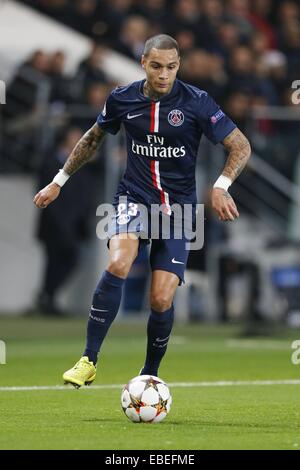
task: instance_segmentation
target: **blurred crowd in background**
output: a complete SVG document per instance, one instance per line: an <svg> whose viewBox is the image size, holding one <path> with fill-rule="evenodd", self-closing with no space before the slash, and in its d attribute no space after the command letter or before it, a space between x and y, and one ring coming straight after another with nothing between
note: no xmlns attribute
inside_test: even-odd
<svg viewBox="0 0 300 470"><path fill-rule="evenodd" d="M174 36L179 44L182 56L181 78L210 92L216 99L227 102L230 110L234 113L241 113L237 108L235 93L241 93L237 101L242 101L245 108L258 104L289 104L290 82L300 76L300 4L292 0L73 0L27 0L26 3L94 39L97 43L108 46L139 62L145 40L151 36L162 32ZM47 74L63 74L63 54L49 60ZM103 81L104 77L94 76L95 80Z"/></svg>
<svg viewBox="0 0 300 470"><path fill-rule="evenodd" d="M139 63L145 41L155 34L168 33L178 41L181 52L181 67L177 77L209 92L250 139L253 149L283 175L293 182L299 154L299 120L273 120L269 117L261 117L249 126L249 119L255 110L270 106L292 106L292 81L300 79L300 3L294 0L24 0L22 2L91 38L94 44L91 53L82 61L72 77L66 73L66 57L63 49L50 53L38 49L19 67L8 87L6 105L0 109L4 132L0 144L0 172L5 173L39 171L41 184L47 181L55 170L61 167L75 141L94 123L109 93L118 83L111 81L101 66L104 55L109 48ZM94 187L103 187L103 161L99 160L88 166L84 177L89 179L89 198L84 202L92 214L100 196L95 197ZM43 84L47 93L47 104L55 121L46 130L39 126L38 132L43 134L43 138L37 140L37 124L41 119L35 112L37 88L35 84ZM81 211L75 218L73 232L76 236L71 246L65 247L69 261L69 272L73 270L79 241L86 235ZM45 278L50 297L67 275L67 266L59 268L57 259L52 267L49 262ZM226 238L226 230L218 228L213 224L212 231L207 221L206 230L214 233L207 241L219 235L219 241ZM203 249L193 264L205 270L205 254ZM55 155L56 163L49 171L47 155ZM48 253L53 252L53 244L46 241ZM257 184L246 171L249 185ZM38 232L41 239L47 231L43 229ZM66 237L55 237L54 245ZM251 279L258 278L254 272ZM239 190L236 195L239 203ZM286 213L285 202L282 207Z"/></svg>
<svg viewBox="0 0 300 470"><path fill-rule="evenodd" d="M63 49L51 54L38 50L21 66L8 90L8 95L13 95L25 69L48 81L50 88L50 104L78 104L90 106L96 116L103 105L106 96L117 83L111 83L101 67L101 58L107 46L138 62L141 57L145 40L151 36L161 32L168 33L176 38L180 46L182 59L179 78L209 92L237 124L242 131L247 132L247 118L255 108L270 105L291 105L292 82L300 77L300 4L293 0L173 0L24 0L25 3L92 38L95 42L93 52L80 65L73 77L65 74L65 55ZM29 92L24 103L9 101L4 112L3 121L7 122L29 111L33 104L33 95ZM263 119L259 122L260 132L267 136L276 134L276 126L269 120ZM74 123L85 130L89 126L89 119L79 119ZM291 178L292 168L283 165L280 169ZM288 133L293 134L299 124L289 124Z"/></svg>
<svg viewBox="0 0 300 470"><path fill-rule="evenodd" d="M181 66L179 78L208 91L238 125L241 130L247 133L248 116L259 107L279 105L291 106L291 83L300 78L300 3L292 0L103 0L24 0L23 2L94 39L94 50L80 65L73 77L65 74L65 55L63 49L50 55L39 49L21 66L9 88L8 95L13 96L15 89L23 79L24 69L47 81L50 88L50 103L57 105L77 104L90 106L96 117L109 91L118 83L111 83L101 67L101 59L107 47L111 48L138 62L141 57L145 40L151 36L161 32L170 34L176 38L181 50ZM17 126L13 120L28 112L33 107L34 99L32 90L26 93L26 100L21 103L11 98L6 106L3 117L4 122L14 122L13 129ZM269 119L261 119L258 124L260 133L266 137L276 135L278 127ZM280 131L292 138L299 129L298 123L281 123ZM279 156L278 169L291 179L293 171L293 163L281 164ZM80 118L71 123L85 130L91 121ZM24 158L24 166L28 165L30 170L30 162Z"/></svg>

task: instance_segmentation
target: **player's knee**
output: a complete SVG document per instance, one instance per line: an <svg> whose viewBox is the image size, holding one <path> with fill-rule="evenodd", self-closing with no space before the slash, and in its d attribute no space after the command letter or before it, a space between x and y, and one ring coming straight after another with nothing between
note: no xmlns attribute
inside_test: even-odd
<svg viewBox="0 0 300 470"><path fill-rule="evenodd" d="M131 263L129 263L129 261L124 258L119 258L119 257L110 261L107 270L114 275L122 278L126 278L128 274L131 267Z"/></svg>
<svg viewBox="0 0 300 470"><path fill-rule="evenodd" d="M157 290L159 291L152 292L150 298L150 300L151 308L158 312L163 312L167 310L171 307L172 303L172 296L169 295L168 292L161 290Z"/></svg>

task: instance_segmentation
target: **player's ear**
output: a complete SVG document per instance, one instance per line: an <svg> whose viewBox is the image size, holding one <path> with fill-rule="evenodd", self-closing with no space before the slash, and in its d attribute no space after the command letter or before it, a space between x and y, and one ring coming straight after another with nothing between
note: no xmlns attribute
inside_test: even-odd
<svg viewBox="0 0 300 470"><path fill-rule="evenodd" d="M145 68L145 58L144 53L141 58L141 62L142 68Z"/></svg>

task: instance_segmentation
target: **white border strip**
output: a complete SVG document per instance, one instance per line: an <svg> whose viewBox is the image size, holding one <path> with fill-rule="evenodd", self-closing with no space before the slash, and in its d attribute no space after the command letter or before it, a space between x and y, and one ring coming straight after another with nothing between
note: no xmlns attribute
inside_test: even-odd
<svg viewBox="0 0 300 470"><path fill-rule="evenodd" d="M155 105L154 123L154 132L157 133L159 132L159 116L160 102L156 102Z"/></svg>
<svg viewBox="0 0 300 470"><path fill-rule="evenodd" d="M286 380L268 380L246 381L226 381L204 382L182 382L168 383L169 386L175 388L212 387L241 386L255 386L278 385L300 385L300 379L288 379ZM76 390L71 386L56 385L54 386L16 386L0 387L0 392L30 391L63 391ZM86 387L82 387L82 389L87 390L121 389L125 384L105 384L103 385L97 385Z"/></svg>
<svg viewBox="0 0 300 470"><path fill-rule="evenodd" d="M159 190L162 191L161 183L160 180L159 165L159 161L155 161L154 166L156 178L156 183Z"/></svg>
<svg viewBox="0 0 300 470"><path fill-rule="evenodd" d="M165 203L167 210L168 215L171 215L172 212L171 211L169 200L169 194L162 189L160 178L159 165L159 161L155 161L154 168L155 168L156 182L158 189L162 192L163 192L165 200Z"/></svg>

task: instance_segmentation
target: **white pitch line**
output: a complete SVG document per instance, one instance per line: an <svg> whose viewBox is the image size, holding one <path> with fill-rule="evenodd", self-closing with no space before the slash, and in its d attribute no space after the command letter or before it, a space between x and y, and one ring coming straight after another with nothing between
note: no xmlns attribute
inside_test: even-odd
<svg viewBox="0 0 300 470"><path fill-rule="evenodd" d="M267 380L245 381L225 381L203 382L182 382L168 383L169 386L175 388L210 387L242 386L256 386L279 385L300 385L300 379L288 379L286 380ZM76 391L72 386L54 385L56 386L16 386L0 387L0 392L29 391ZM121 389L125 384L108 384L106 385L97 385L81 388L84 390L94 390L117 389Z"/></svg>
<svg viewBox="0 0 300 470"><path fill-rule="evenodd" d="M241 349L255 349L278 350L285 350L290 349L290 344L286 343L281 342L283 341L269 340L242 340L230 339L225 342L226 347Z"/></svg>

